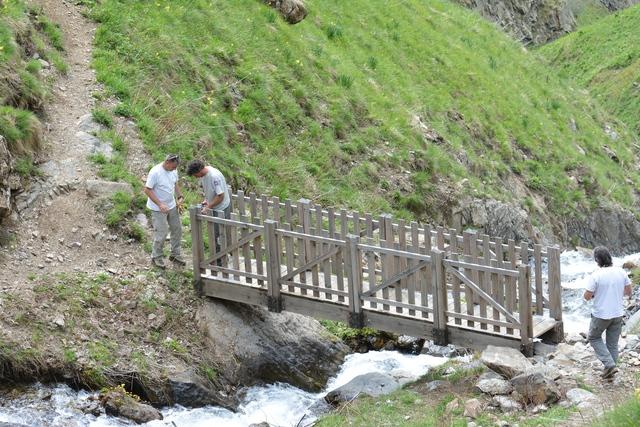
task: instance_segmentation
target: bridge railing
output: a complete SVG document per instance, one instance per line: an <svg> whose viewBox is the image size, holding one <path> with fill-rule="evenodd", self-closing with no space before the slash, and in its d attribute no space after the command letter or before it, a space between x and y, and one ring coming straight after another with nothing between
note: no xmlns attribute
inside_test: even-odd
<svg viewBox="0 0 640 427"><path fill-rule="evenodd" d="M204 278L232 285L242 285L265 291L266 303L272 310L281 311L286 300L288 310L301 305L300 297L323 303L305 307L321 317L327 317L332 310L353 326L372 325L380 329L395 331L400 319L428 323L434 337L445 343L449 332L460 335L465 328L521 340L523 345L529 345L533 337L532 312L538 313L538 302L552 309L552 302L561 298L551 293L549 299L536 298L537 286L531 287L531 276L541 265L543 256L549 260L549 277L559 279L559 253L555 247L543 252L538 244L533 250L534 265L530 263L528 246L510 241L506 244L467 232L460 236L449 230L393 220L386 214L375 220L370 216L341 210L323 209L303 200L296 203L252 195L245 197L240 191L234 198L234 207L230 220L202 214L195 208L191 209L192 239L195 281L200 284ZM242 300L240 292L235 288L232 299ZM554 270L552 261L557 255L558 267ZM518 249L525 257L518 257Z"/></svg>
<svg viewBox="0 0 640 427"><path fill-rule="evenodd" d="M419 230L419 245L427 254L433 246L448 253L462 253L467 259L487 265L496 260L498 268L510 265L512 269L520 262L531 266L532 301L537 315L542 315L547 309L551 317L558 321L562 321L560 266L560 249L556 246L546 248L540 244L532 244L526 241L505 240L470 231L460 233L454 228L449 229L395 219L389 214L375 215L342 209L327 208L315 205L305 198L295 201L251 193L247 195L242 190L232 195L234 211L238 219L261 223L268 219L290 226L292 230L308 234L345 239L348 234L356 235L368 243L401 248L410 235ZM545 293L545 265L547 272Z"/></svg>

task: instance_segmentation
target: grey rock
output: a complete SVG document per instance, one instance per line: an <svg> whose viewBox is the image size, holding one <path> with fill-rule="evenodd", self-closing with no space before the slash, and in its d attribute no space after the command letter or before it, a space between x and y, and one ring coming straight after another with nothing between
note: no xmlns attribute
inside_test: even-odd
<svg viewBox="0 0 640 427"><path fill-rule="evenodd" d="M435 344L431 341L427 341L422 349L421 353L437 357L444 357L448 358L462 355L466 353L466 351L458 348L450 344L446 346L440 346Z"/></svg>
<svg viewBox="0 0 640 427"><path fill-rule="evenodd" d="M572 345L579 342L583 342L585 341L583 337L581 335L577 334L570 334L565 337L564 342L570 345Z"/></svg>
<svg viewBox="0 0 640 427"><path fill-rule="evenodd" d="M419 354L423 348L425 343L425 338L418 338L402 335L396 341L396 346L397 350L403 353Z"/></svg>
<svg viewBox="0 0 640 427"><path fill-rule="evenodd" d="M492 395L505 395L509 394L513 391L513 387L509 381L501 379L481 379L476 384L476 389L483 393L486 393Z"/></svg>
<svg viewBox="0 0 640 427"><path fill-rule="evenodd" d="M367 395L372 397L376 397L381 395L390 393L400 387L399 383L389 375L374 372L358 376L346 384L330 392L325 396L325 400L332 405L336 405L350 401L361 395Z"/></svg>
<svg viewBox="0 0 640 427"><path fill-rule="evenodd" d="M579 388L574 388L566 391L566 399L574 405L578 405L586 403L586 404L597 401L597 397L592 393L586 390Z"/></svg>
<svg viewBox="0 0 640 427"><path fill-rule="evenodd" d="M428 382L425 387L427 391L435 391L440 389L446 386L448 383L447 381L439 380L433 380L435 381Z"/></svg>
<svg viewBox="0 0 640 427"><path fill-rule="evenodd" d="M117 192L123 192L132 195L133 193L133 188L129 183L98 180L87 180L85 185L87 194L91 197L98 198L109 198Z"/></svg>
<svg viewBox="0 0 640 427"><path fill-rule="evenodd" d="M479 377L479 380L496 379L504 379L501 375L490 369L486 369Z"/></svg>
<svg viewBox="0 0 640 427"><path fill-rule="evenodd" d="M82 131L78 131L75 136L78 140L84 147L87 152L91 155L102 154L105 158L110 159L113 157L113 150L111 145L102 142L100 139L93 135Z"/></svg>
<svg viewBox="0 0 640 427"><path fill-rule="evenodd" d="M527 212L522 209L518 206L491 199L473 199L462 202L453 214L456 227L481 229L482 232L491 236L501 237L505 239L524 240L528 240L529 236L534 234Z"/></svg>
<svg viewBox="0 0 640 427"><path fill-rule="evenodd" d="M215 403L223 406L227 406L227 401L219 399L218 395L211 389L205 385L197 375L191 370L171 372L168 375L168 383L173 403L189 407L199 407Z"/></svg>
<svg viewBox="0 0 640 427"><path fill-rule="evenodd" d="M144 213L140 213L136 215L136 223L137 223L144 229L148 229L149 227L149 222L147 217Z"/></svg>
<svg viewBox="0 0 640 427"><path fill-rule="evenodd" d="M634 252L640 251L640 223L632 211L616 206L594 208L583 216L576 215L565 218L567 235L576 237L582 245L593 247L600 245L606 246L615 254Z"/></svg>
<svg viewBox="0 0 640 427"><path fill-rule="evenodd" d="M547 0L511 0L507 1L485 0L456 0L461 4L476 11L486 18L496 23L515 38L526 45L533 44L537 45L548 42L574 30L576 26L576 20L573 12L567 2L558 2Z"/></svg>
<svg viewBox="0 0 640 427"><path fill-rule="evenodd" d="M285 311L281 313L272 313L263 308L217 300L207 299L197 313L197 321L201 328L207 332L207 345L217 360L221 360L220 371L231 383L239 383L250 385L262 382L270 383L282 381L307 390L320 391L324 386L328 378L336 373L350 349L328 333L315 319Z"/></svg>
<svg viewBox="0 0 640 427"><path fill-rule="evenodd" d="M510 397L506 396L497 395L492 398L492 404L497 407L498 407L504 412L509 412L522 410L522 405L518 402Z"/></svg>
<svg viewBox="0 0 640 427"><path fill-rule="evenodd" d="M100 399L105 409L105 414L128 419L140 424L156 420L162 420L163 416L158 410L149 405L137 401L131 397L126 395L116 390L112 390L100 395Z"/></svg>
<svg viewBox="0 0 640 427"><path fill-rule="evenodd" d="M103 130L103 127L98 123L94 121L92 114L89 113L81 116L77 124L78 130L89 134L93 133L97 133Z"/></svg>
<svg viewBox="0 0 640 427"><path fill-rule="evenodd" d="M538 342L534 343L534 354L536 355L547 356L555 352L556 346L554 345L546 344L541 342Z"/></svg>
<svg viewBox="0 0 640 427"><path fill-rule="evenodd" d="M524 372L533 366L525 356L517 350L512 348L498 347L489 345L482 353L480 360L486 366L509 379Z"/></svg>
<svg viewBox="0 0 640 427"><path fill-rule="evenodd" d="M467 400L464 404L464 411L463 416L475 419L481 414L483 407L482 403L476 398Z"/></svg>

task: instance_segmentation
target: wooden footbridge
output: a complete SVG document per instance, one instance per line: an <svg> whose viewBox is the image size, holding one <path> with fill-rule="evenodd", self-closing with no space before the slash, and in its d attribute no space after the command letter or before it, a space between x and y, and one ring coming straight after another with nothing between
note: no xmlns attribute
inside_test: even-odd
<svg viewBox="0 0 640 427"><path fill-rule="evenodd" d="M460 236L456 231L393 219L390 215L375 216L316 206L304 199L294 202L266 196L246 195L241 191L233 195L233 208L230 220L202 214L196 206L190 209L195 284L201 295L266 307L275 312L285 310L324 319L345 321L352 327L368 327L403 334L426 337L441 345L449 343L480 349L489 344L520 348L523 353L532 355L534 338L543 337L558 342L563 338L559 248L534 245L465 232ZM543 267L546 263L547 277L543 277ZM218 249L214 241L218 229Z"/></svg>

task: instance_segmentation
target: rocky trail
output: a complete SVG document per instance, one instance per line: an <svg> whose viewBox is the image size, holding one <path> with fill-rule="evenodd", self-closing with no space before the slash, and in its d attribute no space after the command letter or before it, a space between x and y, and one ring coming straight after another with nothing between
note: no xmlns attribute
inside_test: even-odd
<svg viewBox="0 0 640 427"><path fill-rule="evenodd" d="M34 6L41 7L47 16L60 25L65 41L65 59L70 67L67 76L59 76L52 86L50 101L45 111L44 126L44 163L40 165L43 176L35 181L29 189L17 198L18 218L14 218L12 231L15 237L14 243L0 252L0 267L5 273L0 280L0 286L5 289L25 286L27 276L77 271L87 272L106 271L114 275L123 270L147 268L148 258L139 244L124 241L105 227L102 213L97 202L104 189L117 188L118 184L101 182L96 175L96 168L87 157L100 152L108 158L112 153L112 147L95 136L103 129L92 118L91 113L97 102L93 95L102 90L90 65L95 24L83 16L80 7L66 1L43 0L31 2ZM135 132L135 125L119 117L115 123L117 132L125 139L133 172L142 176L149 161Z"/></svg>

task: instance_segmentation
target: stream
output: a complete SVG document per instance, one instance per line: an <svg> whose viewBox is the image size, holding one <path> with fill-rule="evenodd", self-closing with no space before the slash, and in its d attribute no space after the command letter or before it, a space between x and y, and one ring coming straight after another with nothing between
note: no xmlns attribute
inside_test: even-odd
<svg viewBox="0 0 640 427"><path fill-rule="evenodd" d="M347 383L354 378L365 373L377 372L391 375L404 381L416 379L425 374L431 368L447 362L446 358L423 355L408 355L390 351L371 352L363 354L356 353L347 356L339 372L329 380L323 393L310 393L284 383L279 383L248 388L236 413L214 406L192 409L177 406L162 409L164 420L149 422L146 426L188 426L245 427L253 423L267 422L272 426L309 426L318 414L326 410L322 397L328 392ZM83 413L79 408L95 394L84 391L75 391L65 385L49 386L36 384L19 391L0 392L0 421L38 427L106 427L136 425L131 422L105 415L95 416ZM563 296L564 328L566 333L577 333L587 331L590 306L582 300L584 278L597 267L589 255L578 251L568 251L561 254ZM640 264L640 253L614 259L614 265L621 265L628 260Z"/></svg>

